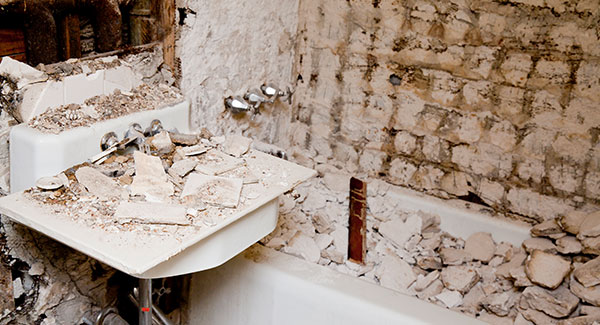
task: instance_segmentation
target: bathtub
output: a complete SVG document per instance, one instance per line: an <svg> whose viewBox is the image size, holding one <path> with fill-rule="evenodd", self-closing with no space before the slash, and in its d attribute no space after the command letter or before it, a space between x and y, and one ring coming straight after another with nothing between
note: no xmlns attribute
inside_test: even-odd
<svg viewBox="0 0 600 325"><path fill-rule="evenodd" d="M248 325L308 324L312 325L391 324L484 324L476 319L368 282L259 245L254 245L227 263L214 269L194 274L191 281L189 311L189 324ZM406 211L419 210L440 215L442 229L456 236L467 237L476 231L490 231L497 242L506 241L518 245L529 236L527 225L510 222L487 215L484 207L462 202L448 202L408 190L401 190L395 194Z"/></svg>

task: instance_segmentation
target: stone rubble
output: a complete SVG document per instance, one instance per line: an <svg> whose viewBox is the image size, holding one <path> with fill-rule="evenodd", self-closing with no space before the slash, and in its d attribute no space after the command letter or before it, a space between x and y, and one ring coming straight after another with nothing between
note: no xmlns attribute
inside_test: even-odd
<svg viewBox="0 0 600 325"><path fill-rule="evenodd" d="M375 181L368 186L367 241L367 260L363 269L346 260L347 228L344 219L346 212L343 206L347 204L347 188L337 183L330 173L300 186L281 198L280 223L275 231L262 241L266 245L312 261L317 260L316 248L321 251L317 263L403 293L465 313L484 321L496 324L588 324L600 318L600 312L590 316L594 309L600 310L599 257L582 253L583 239L598 239L595 220L586 220L586 232L581 226L588 217L596 214L584 213L571 213L551 219L531 228L531 237L518 246L505 242L495 242L491 234L483 232L473 234L464 240L440 231L440 217L420 212L399 211L396 216L390 212L394 190ZM388 209L376 208L372 204L386 204ZM307 199L311 207L305 207Z"/></svg>

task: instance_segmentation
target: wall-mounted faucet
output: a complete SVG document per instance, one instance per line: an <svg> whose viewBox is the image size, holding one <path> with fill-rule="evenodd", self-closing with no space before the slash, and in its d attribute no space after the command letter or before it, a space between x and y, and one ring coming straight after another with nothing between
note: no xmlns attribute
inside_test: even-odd
<svg viewBox="0 0 600 325"><path fill-rule="evenodd" d="M277 87L271 84L264 84L260 87L260 91L256 89L249 90L243 97L238 96L232 97L232 96L225 98L224 102L226 107L233 113L236 114L253 110L254 114L260 114L260 107L263 103L272 104L279 98L282 98L291 104L291 96L294 92L288 86L286 91L282 91Z"/></svg>
<svg viewBox="0 0 600 325"><path fill-rule="evenodd" d="M242 98L238 96L232 97L231 96L225 99L225 105L229 110L235 114L246 112L251 110L252 108L253 107Z"/></svg>

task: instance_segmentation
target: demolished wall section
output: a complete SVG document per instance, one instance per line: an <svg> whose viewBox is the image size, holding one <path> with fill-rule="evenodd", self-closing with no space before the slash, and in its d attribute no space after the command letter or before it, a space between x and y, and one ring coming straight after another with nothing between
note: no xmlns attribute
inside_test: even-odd
<svg viewBox="0 0 600 325"><path fill-rule="evenodd" d="M334 166L342 173L381 178L392 184L406 186L441 197L457 197L485 204L519 219L537 223L577 208L593 210L599 204L598 177L600 173L598 135L600 124L596 108L600 103L600 41L599 37L600 5L594 1L555 4L541 1L470 1L326 1L301 0L295 64L298 79L290 135L292 159L318 167L322 165Z"/></svg>

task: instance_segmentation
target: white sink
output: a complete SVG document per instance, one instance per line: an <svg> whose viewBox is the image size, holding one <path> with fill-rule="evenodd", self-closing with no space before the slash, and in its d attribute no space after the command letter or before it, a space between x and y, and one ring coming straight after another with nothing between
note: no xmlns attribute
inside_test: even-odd
<svg viewBox="0 0 600 325"><path fill-rule="evenodd" d="M166 130L176 129L182 133L190 132L189 121L189 102L185 101L175 105L157 110L139 112L118 118L100 122L87 127L80 127L64 131L58 134L43 133L24 124L13 127L10 133L10 188L12 193L34 186L37 179L46 176L52 176L72 166L83 162L101 151L100 146L100 140L107 132L115 131L121 140L130 123L138 123L144 128L148 126L153 119L159 119Z"/></svg>
<svg viewBox="0 0 600 325"><path fill-rule="evenodd" d="M0 199L0 212L8 217L128 274L143 279L158 278L190 273L215 267L225 262L265 236L276 227L278 215L278 197L299 183L315 175L315 171L260 152L250 151L245 159L247 165L259 170L265 182L259 195L237 210L219 215L220 221L211 226L188 227L182 226L171 235L152 233L153 229L137 228L133 231L111 231L86 225L62 214L53 213L51 209L29 198L22 190L33 186L39 177L54 175L74 165L85 161L100 151L100 138L108 132L115 131L121 138L131 122L136 122L145 128L154 119L160 119L165 129L177 129L181 132L189 133L189 105L187 101L174 106L154 111L146 111L80 128L69 130L56 135L45 134L22 125L14 128L11 133L11 188L14 193Z"/></svg>

